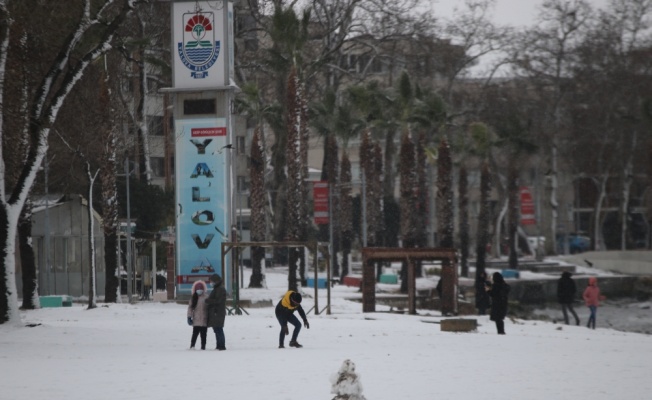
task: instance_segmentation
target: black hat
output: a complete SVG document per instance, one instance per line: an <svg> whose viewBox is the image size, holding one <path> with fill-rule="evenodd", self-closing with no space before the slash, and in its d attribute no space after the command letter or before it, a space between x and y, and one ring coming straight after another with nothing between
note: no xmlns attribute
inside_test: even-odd
<svg viewBox="0 0 652 400"><path fill-rule="evenodd" d="M294 292L290 295L290 299L293 303L300 304L302 300L302 297L300 293Z"/></svg>
<svg viewBox="0 0 652 400"><path fill-rule="evenodd" d="M218 284L222 282L222 278L217 274L212 274L209 279L213 282L218 283Z"/></svg>

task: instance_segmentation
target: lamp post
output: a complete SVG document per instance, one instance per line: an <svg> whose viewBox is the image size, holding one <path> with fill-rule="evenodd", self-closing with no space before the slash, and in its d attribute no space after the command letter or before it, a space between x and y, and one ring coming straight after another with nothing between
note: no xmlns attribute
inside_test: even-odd
<svg viewBox="0 0 652 400"><path fill-rule="evenodd" d="M49 202L48 195L49 197L48 184L48 172L49 164L48 159L46 154L44 162L45 203L45 216L44 214L45 222L44 242L45 252L45 264L47 280L47 295L50 295L50 266L51 262L50 257L50 234L49 211ZM54 159L54 156L51 158Z"/></svg>
<svg viewBox="0 0 652 400"><path fill-rule="evenodd" d="M127 288L128 302L131 303L132 301L132 275L133 277L131 254L131 229L130 206L130 179L129 179L131 171L129 171L129 159L127 156L125 159L126 191L127 207L127 230L126 235L127 241L126 245L127 279Z"/></svg>

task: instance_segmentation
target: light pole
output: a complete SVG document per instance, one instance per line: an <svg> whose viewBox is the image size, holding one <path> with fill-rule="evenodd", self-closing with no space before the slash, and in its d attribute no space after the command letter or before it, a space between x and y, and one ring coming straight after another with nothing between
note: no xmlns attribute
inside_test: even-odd
<svg viewBox="0 0 652 400"><path fill-rule="evenodd" d="M51 262L50 257L50 234L49 211L49 201L48 178L48 174L49 162L46 154L44 162L45 203L45 230L44 234L45 260L45 264L47 279L47 295L50 295L50 266ZM51 158L54 159L54 156Z"/></svg>
<svg viewBox="0 0 652 400"><path fill-rule="evenodd" d="M132 275L133 277L131 254L131 229L130 206L130 179L129 177L131 172L129 169L129 159L127 156L125 159L126 191L127 207L127 230L126 235L127 241L126 245L127 279L127 288L128 302L131 303L132 301Z"/></svg>

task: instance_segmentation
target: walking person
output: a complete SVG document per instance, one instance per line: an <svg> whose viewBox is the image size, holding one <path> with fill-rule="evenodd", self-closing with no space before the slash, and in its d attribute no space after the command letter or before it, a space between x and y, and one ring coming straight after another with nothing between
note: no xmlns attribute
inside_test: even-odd
<svg viewBox="0 0 652 400"><path fill-rule="evenodd" d="M284 348L284 344L285 336L289 334L288 323L292 324L294 328L292 336L288 346L298 348L304 347L297 342L298 335L301 329L301 324L294 314L294 311L298 311L303 321L304 326L309 330L309 324L305 313L301 305L302 298L301 294L291 290L289 290L278 303L275 310L275 314L278 321L281 326L281 330L279 336L279 348Z"/></svg>
<svg viewBox="0 0 652 400"><path fill-rule="evenodd" d="M577 290L576 285L572 278L572 274L566 271L561 274L557 284L557 297L562 309L565 323L567 325L569 324L568 311L574 316L576 325L579 325L580 321L573 307L573 303L575 299Z"/></svg>
<svg viewBox="0 0 652 400"><path fill-rule="evenodd" d="M208 307L208 313L207 326L212 328L215 334L216 340L216 349L222 351L226 350L225 343L224 325L226 313L226 291L224 287L222 278L217 274L213 274L209 279L214 286L212 291L205 301Z"/></svg>
<svg viewBox="0 0 652 400"><path fill-rule="evenodd" d="M476 293L475 304L478 311L478 315L486 315L486 311L490 308L491 304L490 297L486 289L488 283L487 278L486 272L482 271L476 279L475 284Z"/></svg>
<svg viewBox="0 0 652 400"><path fill-rule="evenodd" d="M491 305L490 320L495 322L498 334L503 335L505 334L504 323L504 319L507 314L508 302L508 298L510 290L510 286L505 282L503 276L498 272L494 272L492 277L493 283L487 283L486 290L491 299Z"/></svg>
<svg viewBox="0 0 652 400"><path fill-rule="evenodd" d="M588 285L583 293L583 298L585 302L585 305L589 308L590 314L587 324L587 328L595 329L597 308L599 305L600 300L604 300L606 298L600 294L600 290L597 284L597 277L590 277L588 281Z"/></svg>
<svg viewBox="0 0 652 400"><path fill-rule="evenodd" d="M187 311L187 324L193 327L191 339L190 349L194 349L198 336L200 337L201 349L205 351L207 330L207 306L205 302L208 297L206 290L206 284L202 281L197 281L192 285L191 294L192 292Z"/></svg>

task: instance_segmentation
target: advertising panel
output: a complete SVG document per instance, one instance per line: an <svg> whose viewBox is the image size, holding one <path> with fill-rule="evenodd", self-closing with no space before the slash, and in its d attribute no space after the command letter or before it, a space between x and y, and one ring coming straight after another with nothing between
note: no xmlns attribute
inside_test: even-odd
<svg viewBox="0 0 652 400"><path fill-rule="evenodd" d="M313 183L313 192L314 214L314 221L317 225L329 223L329 186L327 181L318 181Z"/></svg>
<svg viewBox="0 0 652 400"><path fill-rule="evenodd" d="M200 279L206 281L214 273L221 275L221 243L228 240L229 214L228 192L229 166L226 152L227 138L227 119L219 118L176 119L176 147L177 247L178 262L177 279L177 295L189 294L193 282Z"/></svg>
<svg viewBox="0 0 652 400"><path fill-rule="evenodd" d="M228 85L227 66L227 47L227 13L229 6L225 7L225 1L194 1L192 2L174 2L172 6L173 74L173 87L190 89L195 88L220 87Z"/></svg>
<svg viewBox="0 0 652 400"><path fill-rule="evenodd" d="M521 225L532 225L536 224L535 206L532 194L528 187L522 186L520 189L520 203Z"/></svg>

